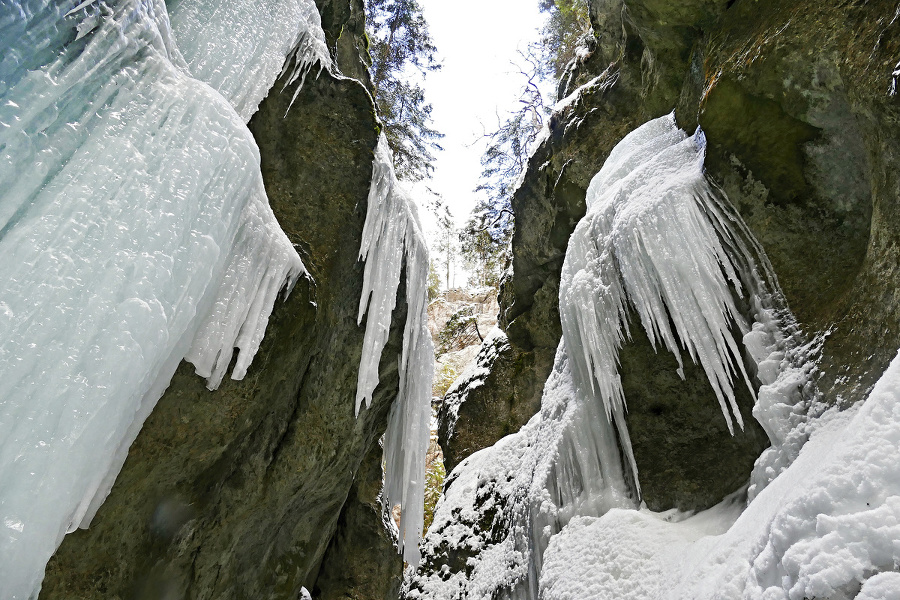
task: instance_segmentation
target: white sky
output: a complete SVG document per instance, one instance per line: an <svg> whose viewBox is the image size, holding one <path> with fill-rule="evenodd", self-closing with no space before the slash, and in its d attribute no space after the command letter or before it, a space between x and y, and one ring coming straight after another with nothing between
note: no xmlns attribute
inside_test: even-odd
<svg viewBox="0 0 900 600"><path fill-rule="evenodd" d="M502 121L514 106L525 81L511 61L519 62L516 48L526 49L528 42L537 40L537 31L542 21L537 0L420 0L443 68L428 74L425 81L426 100L433 105L434 128L446 135L440 142L445 150L437 153L433 178L415 186L413 191L423 209L420 213L426 231L434 231L433 219L424 208L426 191L424 185L442 195L459 226L466 221L475 203L475 190L481 170L480 159L485 147L482 135L496 129L498 113Z"/></svg>

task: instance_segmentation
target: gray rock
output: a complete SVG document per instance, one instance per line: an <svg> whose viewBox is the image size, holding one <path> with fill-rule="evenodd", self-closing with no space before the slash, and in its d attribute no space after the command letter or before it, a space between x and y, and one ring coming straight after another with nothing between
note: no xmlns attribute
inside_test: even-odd
<svg viewBox="0 0 900 600"><path fill-rule="evenodd" d="M900 188L897 172L900 108L897 96L890 96L891 72L900 48L896 7L885 1L857 5L805 2L789 8L776 2L738 2L722 17L715 43L710 38L700 48L706 75L687 78L685 88L704 89L684 96L699 96L699 106L679 116L697 114L710 140L708 167L767 251L792 310L809 334L831 331L823 350L820 386L831 401L853 402L861 398L894 356L900 334L900 305L897 301L898 223Z"/></svg>
<svg viewBox="0 0 900 600"><path fill-rule="evenodd" d="M620 352L622 386L627 402L626 421L638 470L643 500L651 510L662 511L672 508L687 511L703 510L720 502L724 497L745 485L757 457L770 443L760 424L750 415L755 400L742 380L735 381L734 391L744 424L743 430L735 424L732 435L703 370L683 352L684 379L677 374L678 364L674 355L662 349L654 350L637 318L632 318L631 341Z"/></svg>
<svg viewBox="0 0 900 600"><path fill-rule="evenodd" d="M382 486L382 448L376 444L369 453L361 466L339 520L337 530L331 541L322 563L322 568L316 582L315 597L319 600L392 600L397 598L402 577L403 563L396 547L396 533L392 533L385 525L382 519L391 517L382 510L381 490Z"/></svg>
<svg viewBox="0 0 900 600"><path fill-rule="evenodd" d="M443 455L444 466L447 473L451 472L462 459L481 449L491 445L498 439L516 431L530 418L531 413L521 414L522 405L516 402L516 391L526 385L535 383L524 379L534 376L528 354L517 354L503 335L498 338L487 338L475 358L475 370L471 377L461 376L444 397L438 411L438 439Z"/></svg>

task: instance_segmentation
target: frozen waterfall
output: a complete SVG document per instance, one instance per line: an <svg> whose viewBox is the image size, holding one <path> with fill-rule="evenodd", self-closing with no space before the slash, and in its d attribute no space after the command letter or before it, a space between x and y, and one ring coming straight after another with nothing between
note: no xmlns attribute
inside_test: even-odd
<svg viewBox="0 0 900 600"><path fill-rule="evenodd" d="M619 351L628 336L628 320L635 314L655 348L661 346L679 357L682 349L703 368L728 424L739 417L732 387L739 378L754 391L744 365L744 354L766 373L773 405L779 390L794 389L784 381L778 386L786 344L794 342L782 330L791 317L780 310L776 283L769 277L764 256L738 217L730 212L719 192L710 186L702 169L706 143L701 131L691 137L677 127L673 114L648 122L628 135L615 147L587 190L587 212L570 239L560 284L560 310L563 332L552 371L545 385L541 410L518 432L467 458L448 477L446 492L424 543L428 556L446 556L449 550L469 556L466 569L416 577L406 583L408 598L538 599L545 557L556 536L570 524L620 509L630 513L640 505L639 477L629 441L618 358ZM751 308L747 317L739 311L735 299L742 297ZM562 570L575 560L568 554L553 564ZM573 592L572 598L603 597ZM773 433L785 425L770 423Z"/></svg>
<svg viewBox="0 0 900 600"><path fill-rule="evenodd" d="M244 121L248 121L284 69L291 71L290 81L303 76L318 62L320 69L331 65L318 11L313 0L282 0L262 2L251 0L233 0L226 2L211 0L181 0L169 3L169 16L178 50L184 58L192 76L209 84L231 103ZM291 56L287 64L284 59Z"/></svg>
<svg viewBox="0 0 900 600"><path fill-rule="evenodd" d="M571 361L575 387L587 397L597 394L620 435L622 445L637 482L637 471L624 419L626 407L618 371L618 353L627 335L629 314L635 312L654 348L661 344L678 358L681 373L681 349L702 366L716 395L729 428L733 432L732 415L743 428L731 382L738 373L755 393L744 367L739 344L730 331L735 324L746 334L749 328L736 307L731 294L743 295L742 284L726 247L739 251L743 263L752 265L752 260L741 246L703 172L705 141L701 131L691 138L676 126L674 114L651 121L629 134L614 148L587 190L587 212L570 238L561 277L560 310L566 354Z"/></svg>
<svg viewBox="0 0 900 600"><path fill-rule="evenodd" d="M390 411L384 446L386 473L384 496L389 507L400 504L402 508L399 541L406 562L416 566L420 559L418 544L423 529L424 511L425 459L430 437L431 403L431 384L433 376L434 349L427 327L427 292L428 252L413 200L397 181L387 140L382 132L377 146L360 255L365 262L364 283L358 317L360 324L366 316L366 327L357 387L356 404L357 415L364 402L367 406L378 383L378 365L388 337L402 272L406 273L407 312L400 363L400 388L398 397Z"/></svg>
<svg viewBox="0 0 900 600"><path fill-rule="evenodd" d="M40 586L44 566L66 532L88 523L110 488L129 446L183 357L189 358L214 389L223 377L236 347L240 350L233 377L242 378L261 341L275 298L304 272L302 263L272 215L261 180L258 149L245 125L293 50L301 72L327 55L312 0L286 0L266 4L266 9L243 10L246 3L179 2L173 16L174 34L163 0L76 1L14 0L4 3L0 29L0 291L0 578L3 600L30 598ZM179 48L178 39L197 42ZM227 14L210 9L227 5Z"/></svg>

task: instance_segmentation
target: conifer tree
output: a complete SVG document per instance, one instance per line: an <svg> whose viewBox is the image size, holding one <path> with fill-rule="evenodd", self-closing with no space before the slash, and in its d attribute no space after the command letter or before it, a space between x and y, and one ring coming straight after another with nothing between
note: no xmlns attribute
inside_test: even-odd
<svg viewBox="0 0 900 600"><path fill-rule="evenodd" d="M422 75L441 68L436 59L436 50L428 30L428 26L417 0L368 0L366 15L372 65L371 69L376 101L383 122L387 139L394 154L396 173L401 180L419 181L429 176L434 158L433 151L442 149L438 142L442 135L431 127L432 105L425 100L423 87L410 76L417 70Z"/></svg>
<svg viewBox="0 0 900 600"><path fill-rule="evenodd" d="M547 20L541 30L541 38L540 42L545 60L555 79L559 80L568 65L574 57L583 37L591 31L591 26L589 21L587 0L540 0L540 10L547 14Z"/></svg>

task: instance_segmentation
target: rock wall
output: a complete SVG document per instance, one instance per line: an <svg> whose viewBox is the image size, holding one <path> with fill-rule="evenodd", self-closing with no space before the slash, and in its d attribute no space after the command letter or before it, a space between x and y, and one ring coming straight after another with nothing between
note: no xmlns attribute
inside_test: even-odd
<svg viewBox="0 0 900 600"><path fill-rule="evenodd" d="M789 305L808 337L827 334L817 375L819 388L834 402L856 402L881 373L900 345L900 309L898 259L898 173L900 98L895 94L897 61L900 56L900 10L894 2L802 2L786 4L771 0L698 0L674 3L651 0L592 0L589 11L594 32L584 53L560 81L559 97L571 96L568 104L549 119L549 134L532 155L522 186L514 193L513 275L502 285L500 324L509 337L509 347L495 356L488 376L461 400L453 434L441 438L446 460L453 465L522 425L537 409L561 333L558 311L559 277L568 238L584 211L584 190L616 142L639 124L674 110L682 128L703 127L709 140L707 169L764 247ZM676 424L672 410L715 404L707 383L679 380L672 357L655 354L640 334L622 351L622 372L629 409L628 421L646 501L653 508L709 506L748 478L753 461L766 442L753 420L744 440L706 431L711 417L698 408ZM737 445L728 459L716 452L722 443ZM709 476L721 483L711 491Z"/></svg>
<svg viewBox="0 0 900 600"><path fill-rule="evenodd" d="M900 14L895 2L843 3L802 2L789 6L773 2L753 6L740 2L724 13L719 32L698 46L706 65L703 80L691 79L684 87L701 96L699 111L683 113L687 124L695 114L710 138L709 168L767 251L791 308L809 332L831 331L823 352L821 388L848 403L858 400L884 370L898 346L900 311L897 294L898 208L900 189L897 173L900 98L891 92L896 61L900 55Z"/></svg>
<svg viewBox="0 0 900 600"><path fill-rule="evenodd" d="M474 498L468 513L442 522L449 530L429 532L423 564L404 588L407 598L427 598L444 585L473 583L481 551L504 540L511 525L499 517L510 502L479 469L516 442L500 444L494 454L465 458L517 429L536 413L561 333L558 305L560 274L569 236L584 213L585 189L615 144L638 125L673 110L682 129L703 126L708 142L706 165L709 178L724 191L768 256L787 303L808 338L825 337L813 381L827 401L844 405L860 400L900 348L900 174L900 95L900 7L894 2L738 0L591 0L592 38L559 84L559 96L567 99L549 120L548 131L530 159L522 185L514 194L513 273L502 286L500 326L509 337L484 346L477 360L485 372L447 396L440 423L445 462L459 466L447 479L448 498ZM642 499L652 510L708 508L748 481L753 462L769 440L747 413L753 399L747 393L739 401L747 428L732 438L727 432L707 380L690 366L681 379L673 356L655 352L638 325L622 349L620 371L628 409L627 421L642 489ZM536 574L530 571L484 592L489 597L515 596Z"/></svg>
<svg viewBox="0 0 900 600"><path fill-rule="evenodd" d="M382 481L382 448L377 443L370 451L357 474L338 523L337 530L328 547L312 595L319 600L361 600L366 599L393 600L398 597L402 576L403 565L395 547L397 532L390 524L383 521L393 517L383 512L381 499Z"/></svg>
<svg viewBox="0 0 900 600"><path fill-rule="evenodd" d="M327 569L319 582L324 557L349 549L377 572L354 598L386 598L403 567L388 535L377 536L381 522L374 510L373 477L380 487L380 438L399 385L395 356L400 353L405 312L403 285L380 371L380 384L370 408L354 418L354 398L364 329L355 322L362 285L362 265L357 260L379 127L367 84L323 71L316 78L314 70L288 112L295 89L278 82L249 124L260 148L263 177L272 208L290 239L296 244L312 278L300 281L286 302L278 302L259 353L243 382L227 379L217 391L208 392L189 364L183 363L135 442L112 491L89 528L67 536L48 567L40 598L138 598L297 599L302 585L324 598L348 597L354 581L336 580ZM343 71L368 82L361 1L343 4L323 0L320 6L331 52ZM359 522L371 519L369 530L359 531ZM364 538L376 531L376 543Z"/></svg>

